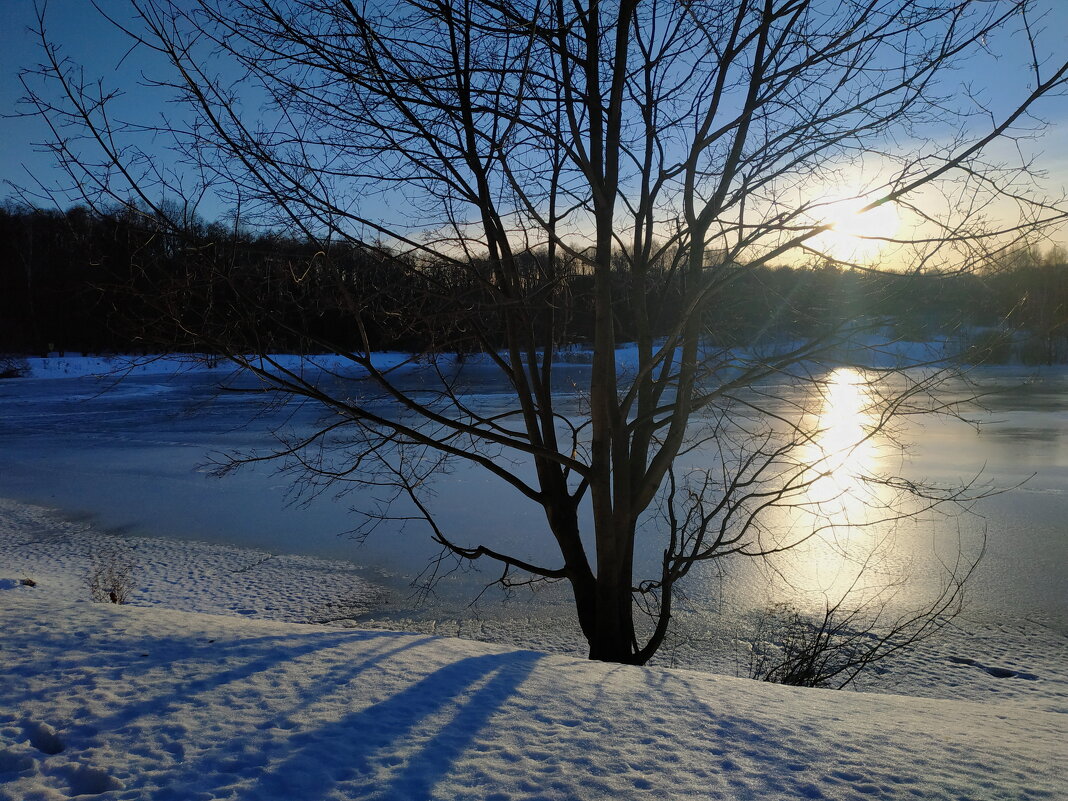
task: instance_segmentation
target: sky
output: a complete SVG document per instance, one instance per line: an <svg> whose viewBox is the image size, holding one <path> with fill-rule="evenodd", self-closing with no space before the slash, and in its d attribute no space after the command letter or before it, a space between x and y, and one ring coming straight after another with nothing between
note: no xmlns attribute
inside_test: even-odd
<svg viewBox="0 0 1068 801"><path fill-rule="evenodd" d="M15 116L23 89L17 73L41 60L40 43L30 29L36 22L34 0L0 0L0 129L0 200L15 196L14 186L31 187L39 180L52 185L63 178L54 167L54 158L38 144L49 135L41 120ZM122 86L126 96L122 102L140 114L160 115L166 108L161 97L137 85L144 66L142 53L127 59L124 38L95 10L90 0L47 0L46 11L50 36L62 45L64 54L85 66L87 76L104 78L109 84ZM1068 96L1045 98L1037 114L1050 125L1038 139L1021 143L1022 148L1048 176L1044 188L1051 195L1068 195ZM965 63L959 73L961 85L967 84L982 91L997 106L1004 106L1020 97L1019 83L1027 79L1020 67L1027 54L1021 50L994 61ZM1068 0L1037 0L1046 9L1047 42L1064 42L1058 32L1068 30ZM995 157L1018 161L1014 143L1003 143L994 153ZM1055 232L1052 241L1068 246L1068 223ZM112 0L101 6L121 16L122 2ZM208 209L208 215L222 216L225 210Z"/></svg>
<svg viewBox="0 0 1068 801"><path fill-rule="evenodd" d="M36 23L34 0L1 0L0 5L0 109L4 110L0 123L0 179L4 184L0 189L0 198L11 197L12 191L11 182L20 186L32 185L34 174L47 180L54 178L53 159L38 145L48 134L47 129L40 120L11 116L19 113L18 102L24 92L19 76L20 70L32 67L42 61L39 41L29 28ZM50 0L47 7L50 27L57 39L62 40L73 57L81 58L104 71L106 62L113 61L119 40L88 0Z"/></svg>

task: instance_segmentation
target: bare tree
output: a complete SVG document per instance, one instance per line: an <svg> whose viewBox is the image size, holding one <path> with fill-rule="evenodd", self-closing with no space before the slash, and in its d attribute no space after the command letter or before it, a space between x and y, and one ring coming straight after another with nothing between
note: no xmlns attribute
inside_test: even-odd
<svg viewBox="0 0 1068 801"><path fill-rule="evenodd" d="M384 0L203 0L187 3L134 0L115 18L146 62L163 65L144 80L174 98L180 113L161 123L113 117L113 95L64 60L40 21L46 64L24 76L30 105L52 125L54 151L87 201L100 208L117 203L180 235L204 196L222 198L242 220L278 225L318 243L317 259L289 273L291 293L308 269L332 278L334 302L348 313L362 346L306 340L309 353L341 351L379 389L376 398L315 371L289 371L269 357L268 323L302 335L204 248L184 255L228 289L210 320L204 300L160 304L182 332L258 375L272 393L314 400L335 416L326 426L279 449L315 476L391 488L450 555L500 562L505 583L543 579L569 581L591 658L641 664L656 652L669 627L674 589L696 565L729 554L764 557L829 531L884 525L900 515L973 497L967 487L928 488L867 470L848 488L825 491L839 460L811 451L827 428L816 409L775 388L800 381L817 403L831 382L821 361L865 323L841 319L776 349L712 348L706 334L730 314L721 301L740 275L806 253L814 262L846 259L830 245L833 207L847 200L862 214L892 207L917 225L864 234L886 248L884 265L865 260L857 269L966 269L1066 216L1057 202L1029 193L1030 164L1013 169L986 159L990 145L1026 134L1036 102L1065 88L1068 64L1044 58L1035 4L1027 0ZM425 492L432 477L454 461L482 468L542 511L559 557L551 564L536 563L444 529ZM510 405L490 413L472 405L445 371L434 393L412 393L395 373L375 366L368 329L384 315L422 332L430 350L479 349L511 386ZM828 449L841 455L887 433L902 414L947 410L935 391L945 372L898 373L892 382L868 372L868 417L854 441ZM952 82L950 69L1010 38L1030 46L1030 75L1013 108L994 110ZM577 412L553 392L559 347L575 340L572 311L578 303L592 309L592 364ZM404 275L407 296L337 268L352 248ZM638 359L629 372L617 365L617 312L627 308ZM634 575L638 537L655 542L663 558L651 576ZM827 516L835 497L861 495L864 514ZM138 141L146 135L170 141L169 161ZM346 462L323 459L323 446L341 439ZM983 210L992 202L1007 210L995 224ZM593 530L585 539L579 522L586 507ZM649 613L650 626L636 627L636 609Z"/></svg>

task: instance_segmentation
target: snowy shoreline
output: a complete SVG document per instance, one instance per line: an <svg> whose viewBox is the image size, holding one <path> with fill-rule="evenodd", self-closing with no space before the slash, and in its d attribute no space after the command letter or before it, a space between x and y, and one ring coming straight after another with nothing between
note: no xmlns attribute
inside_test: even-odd
<svg viewBox="0 0 1068 801"><path fill-rule="evenodd" d="M4 622L4 680L0 686L0 800L58 799L86 793L104 799L583 799L632 797L738 799L962 798L1013 799L1063 797L1068 787L1060 769L1068 728L1068 698L1064 638L1047 629L1008 625L969 634L977 664L943 661L905 692L948 694L934 675L956 672L958 700L791 688L687 670L621 667L505 646L418 634L284 622L310 618L330 602L346 597L350 611L373 608L381 591L346 565L302 557L275 557L234 547L150 539L128 540L23 504L0 500L0 608ZM139 561L133 604L89 603L86 574L108 549L132 548ZM993 656L1032 674L1000 679L982 669Z"/></svg>
<svg viewBox="0 0 1068 801"><path fill-rule="evenodd" d="M91 600L90 575L95 570L108 567L127 570L131 606L343 628L382 629L464 639L583 658L586 650L568 603L547 604L522 597L470 607L414 603L375 580L351 562L271 552L222 544L128 535L99 529L89 522L66 519L55 510L0 498L0 585L23 595L75 602ZM1068 637L1043 620L964 615L935 637L881 663L861 676L852 689L941 699L1025 703L1037 709L1068 712ZM740 650L745 648L724 620L725 631L709 631L717 618L691 618L692 626L668 641L651 665L744 677ZM30 578L36 586L21 586L22 578Z"/></svg>
<svg viewBox="0 0 1068 801"><path fill-rule="evenodd" d="M189 353L132 355L128 354L93 355L55 352L44 356L18 357L26 365L22 380L33 380L87 377L114 380L131 376L171 375L194 372L224 375L239 368L222 358L205 354ZM926 365L943 361L957 350L949 338L918 342L900 340L890 335L867 335L857 340L856 346L864 350L873 366L893 366ZM353 360L342 355L328 353L303 355L284 353L273 353L266 357L271 362L265 365L261 356L249 355L250 362L259 363L269 370L277 368L297 371L309 367L329 371L358 372L362 370ZM370 354L374 367L383 371L425 366L427 356L418 353L395 351L378 351ZM592 352L588 347L576 345L563 348L555 355L558 365L589 366L592 362ZM451 352L432 356L440 364L492 365L492 361L486 354L469 354L459 357ZM618 369L631 370L637 367L638 353L636 343L624 342L616 347L615 358ZM795 347L797 343L786 340L767 344L765 356ZM750 358L756 353L745 350L721 350L714 347L712 352L723 355L747 353ZM1020 368L1018 364L1001 366Z"/></svg>

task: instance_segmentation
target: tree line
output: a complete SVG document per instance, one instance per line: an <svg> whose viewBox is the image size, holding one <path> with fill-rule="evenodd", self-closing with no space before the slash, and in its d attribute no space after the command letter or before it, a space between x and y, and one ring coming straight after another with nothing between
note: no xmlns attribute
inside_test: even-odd
<svg viewBox="0 0 1068 801"><path fill-rule="evenodd" d="M218 223L196 222L180 235L134 211L100 214L79 206L62 211L5 205L0 210L0 352L35 356L51 352L126 353L167 348L179 351L209 351L212 345L185 332L169 312L197 313L200 318L186 330L227 327L234 348L313 353L320 342L335 348L469 353L483 348L454 313L456 301L470 295L473 307L492 278L474 262L464 271L445 261L435 270L419 270L425 285L414 285L407 256L345 243L324 251L319 243L275 232L254 232ZM879 326L896 338L918 342L978 329L984 357L996 361L1015 356L1027 364L1068 362L1068 260L1062 248L1044 252L1020 249L978 271L886 273L845 267L826 261L807 266L719 265L722 285L715 304L703 312L705 336L717 346L744 346L812 336L857 321ZM544 305L557 319L552 324L557 347L587 344L594 334L593 275L576 265L556 265L555 279L540 290ZM657 334L676 325L686 287L651 270L645 296L653 301ZM618 342L635 337L628 271L621 265L614 278L620 285L613 314ZM537 282L546 252L523 253L530 282ZM483 321L493 341L505 342L503 319Z"/></svg>

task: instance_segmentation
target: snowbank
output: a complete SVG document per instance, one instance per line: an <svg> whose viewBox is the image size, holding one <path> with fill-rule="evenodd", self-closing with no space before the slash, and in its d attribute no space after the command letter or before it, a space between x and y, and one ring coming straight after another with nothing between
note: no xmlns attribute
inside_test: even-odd
<svg viewBox="0 0 1068 801"><path fill-rule="evenodd" d="M90 356L54 353L46 357L29 357L24 360L29 368L26 378L112 377L139 376L212 371L225 375L233 368L226 360L193 354L134 356ZM923 342L907 342L883 336L869 336L857 338L852 351L838 354L877 367L898 367L942 362L958 351L948 339ZM353 362L339 355L327 354L304 357L291 354L275 354L270 357L277 367L297 371L307 364L326 370L359 371ZM798 341L781 341L750 351L730 351L708 346L708 355L723 358L731 354L748 358L769 358L800 346ZM425 362L425 357L401 352L377 352L371 355L376 369L387 370ZM592 363L592 351L577 344L561 350L557 357L560 363L581 365ZM616 350L616 363L619 370L635 370L640 357L635 343L622 343ZM441 364L465 363L475 365L491 365L493 360L485 354L469 354L460 358L453 354L440 354L434 357Z"/></svg>
<svg viewBox="0 0 1068 801"><path fill-rule="evenodd" d="M160 538L129 538L101 531L85 523L64 521L42 508L0 499L0 579L14 580L29 577L54 596L70 600L90 598L89 575L96 570L126 571L131 601L137 605L297 622L326 621L336 617L356 618L380 606L387 591L362 576L354 564L305 556L279 554L218 544L174 541Z"/></svg>
<svg viewBox="0 0 1068 801"><path fill-rule="evenodd" d="M111 377L116 378L129 376L170 375L180 373L218 371L222 376L231 371L233 366L225 360L192 354L137 356L120 355L110 356L90 356L53 353L46 357L31 357L24 359L30 369L27 378ZM396 352L373 353L373 362L377 368L383 370L396 367L412 360L412 355ZM307 358L315 366L328 370L353 369L353 362L340 356L327 354ZM271 356L284 369L299 369L305 358L290 354Z"/></svg>
<svg viewBox="0 0 1068 801"><path fill-rule="evenodd" d="M112 799L496 799L698 798L709 799L851 799L856 798L993 799L1057 798L1068 791L1062 771L1066 715L1017 707L797 689L691 672L614 666L466 641L380 631L353 631L144 608L52 600L40 585L0 592L5 621L5 679L0 690L0 798L12 801L90 795Z"/></svg>
<svg viewBox="0 0 1068 801"><path fill-rule="evenodd" d="M390 631L354 630L254 618L310 619L340 593L354 610L374 605L378 588L349 566L307 558L279 557L223 546L124 539L53 518L41 509L0 501L0 614L4 623L0 693L0 800L17 801L91 795L104 799L301 799L495 799L783 799L1031 799L1067 797L1068 785L1061 770L1068 731L1068 683L1034 675L1021 683L1042 689L1039 699L976 703L889 695L797 689L690 671L616 666L490 644ZM137 606L88 602L86 568L133 557L138 560ZM1053 675L1063 666L1063 641L1035 670Z"/></svg>
<svg viewBox="0 0 1068 801"><path fill-rule="evenodd" d="M499 645L583 657L588 650L574 618L573 606L563 587L514 598L509 602L416 604L409 588L392 577L363 571L350 562L282 554L228 545L134 536L67 519L48 509L0 499L0 584L15 587L22 578L32 578L53 597L71 601L91 598L90 576L97 571L125 571L130 604L298 623L328 623L338 626L397 630L483 641ZM862 691L992 703L1026 704L1039 711L1068 710L1068 652L1063 631L1038 619L962 617L936 637L901 652L861 675L854 687ZM745 677L750 644L743 620L678 611L677 626L654 659L654 665Z"/></svg>

